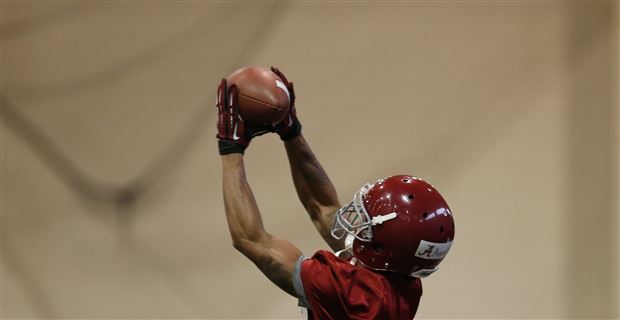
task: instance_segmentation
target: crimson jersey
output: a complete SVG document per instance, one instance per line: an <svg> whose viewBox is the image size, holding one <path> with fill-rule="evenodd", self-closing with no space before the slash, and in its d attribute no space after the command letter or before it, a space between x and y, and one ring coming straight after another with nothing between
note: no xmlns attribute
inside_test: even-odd
<svg viewBox="0 0 620 320"><path fill-rule="evenodd" d="M297 290L301 296L300 301L308 303L309 319L414 319L422 293L421 279L387 272L374 272L362 266L357 266L338 258L332 253L325 251L318 251L312 258L299 261L295 274Z"/></svg>

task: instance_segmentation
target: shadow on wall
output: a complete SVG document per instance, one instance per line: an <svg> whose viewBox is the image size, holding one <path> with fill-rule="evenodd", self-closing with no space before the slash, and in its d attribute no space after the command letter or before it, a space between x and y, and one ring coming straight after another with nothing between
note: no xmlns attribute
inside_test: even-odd
<svg viewBox="0 0 620 320"><path fill-rule="evenodd" d="M618 243L616 218L617 212L616 204L618 192L615 182L618 163L616 150L618 141L616 136L618 99L618 2L609 6L591 5L571 6L567 25L572 29L567 32L569 46L565 62L570 73L566 76L569 82L568 141L566 156L569 170L566 174L568 186L566 221L566 239L569 243L566 264L566 316L572 318L618 318ZM610 85L600 87L601 83Z"/></svg>

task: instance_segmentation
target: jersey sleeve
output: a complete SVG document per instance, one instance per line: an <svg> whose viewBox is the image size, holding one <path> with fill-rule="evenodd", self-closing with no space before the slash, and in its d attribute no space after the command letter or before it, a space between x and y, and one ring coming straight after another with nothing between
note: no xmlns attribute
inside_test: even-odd
<svg viewBox="0 0 620 320"><path fill-rule="evenodd" d="M299 300L298 306L308 308L309 305L304 291L301 276L301 266L304 261L308 259L308 258L302 255L298 259L295 266L293 273L293 284L295 292Z"/></svg>
<svg viewBox="0 0 620 320"><path fill-rule="evenodd" d="M347 262L339 259L331 253L326 251L319 251L311 258L300 261L299 276L305 300L315 319L376 319L381 318L382 285L371 278L366 277L358 272L359 270Z"/></svg>

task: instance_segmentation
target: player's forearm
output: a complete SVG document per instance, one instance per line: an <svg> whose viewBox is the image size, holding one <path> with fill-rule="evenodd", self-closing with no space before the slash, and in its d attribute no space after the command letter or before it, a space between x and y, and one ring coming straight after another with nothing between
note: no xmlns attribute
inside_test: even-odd
<svg viewBox="0 0 620 320"><path fill-rule="evenodd" d="M336 239L331 236L331 229L334 213L341 207L334 186L302 135L299 136L284 143L285 144L295 187L299 198L309 215L313 223L323 238L335 252L343 247L342 241Z"/></svg>
<svg viewBox="0 0 620 320"><path fill-rule="evenodd" d="M311 216L311 218L315 218L324 211L340 207L335 188L329 178L302 135L285 142L286 149L293 179L300 200Z"/></svg>
<svg viewBox="0 0 620 320"><path fill-rule="evenodd" d="M246 180L243 158L241 154L222 155L223 177L223 189L225 208L228 224L234 246L238 249L242 250L243 245L249 242L256 242L266 235L258 208L252 192Z"/></svg>
<svg viewBox="0 0 620 320"><path fill-rule="evenodd" d="M283 239L268 234L264 229L259 211L251 190L246 180L242 154L235 154L222 156L223 174L223 185L225 208L228 223L234 247L255 263L258 268L276 285L291 295L296 296L292 278L293 271L298 257L302 254L294 245Z"/></svg>

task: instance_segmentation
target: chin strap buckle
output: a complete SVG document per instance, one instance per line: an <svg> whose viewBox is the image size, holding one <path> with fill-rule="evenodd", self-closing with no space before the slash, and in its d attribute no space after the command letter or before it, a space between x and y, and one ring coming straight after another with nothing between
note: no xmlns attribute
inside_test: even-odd
<svg viewBox="0 0 620 320"><path fill-rule="evenodd" d="M395 212L390 213L385 215L381 215L375 216L371 219L371 225L379 225L386 221L388 221L396 218L397 217L397 213Z"/></svg>

